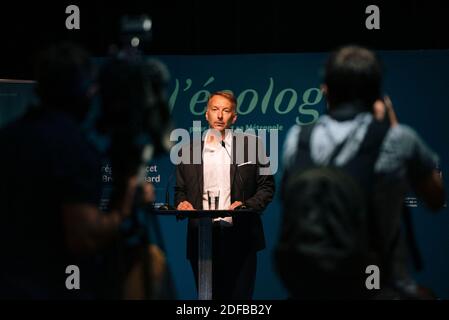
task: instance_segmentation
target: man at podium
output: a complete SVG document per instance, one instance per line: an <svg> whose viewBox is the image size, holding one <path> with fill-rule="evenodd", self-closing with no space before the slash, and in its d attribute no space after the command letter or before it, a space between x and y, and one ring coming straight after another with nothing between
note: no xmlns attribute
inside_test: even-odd
<svg viewBox="0 0 449 320"><path fill-rule="evenodd" d="M257 153L265 154L259 140L255 137L232 131L230 127L237 119L235 95L227 91L218 91L210 95L205 116L210 128L203 136L201 143L201 164L180 162L176 169L175 204L178 210L204 210L211 209L228 210L251 209L258 213L248 213L248 210L232 217L217 218L213 220L212 243L212 285L213 299L252 299L256 277L257 251L265 249L265 242L262 223L260 215L273 198L275 187L273 174L267 174L268 162L266 158L261 161ZM189 219L187 235L187 257L191 264L196 280L198 279L198 219ZM190 145L190 156L194 153L194 141Z"/></svg>

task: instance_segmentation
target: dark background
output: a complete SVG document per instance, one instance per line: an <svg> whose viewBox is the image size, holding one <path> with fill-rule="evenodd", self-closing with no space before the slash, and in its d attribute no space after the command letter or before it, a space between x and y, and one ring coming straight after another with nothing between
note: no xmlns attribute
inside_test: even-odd
<svg viewBox="0 0 449 320"><path fill-rule="evenodd" d="M109 45L118 41L119 18L125 14L147 13L153 19L153 40L149 53L162 54L218 54L304 52L328 51L342 44L355 43L367 46L373 49L393 50L398 49L449 49L449 18L443 1L322 1L272 1L268 2L235 0L223 1L203 1L195 0L173 1L141 1L134 3L127 1L69 1L25 3L21 1L12 1L0 4L0 78L33 79L32 65L36 52L54 41L71 40L82 44L96 56L106 56ZM365 25L365 7L375 3L380 9L380 30L366 30ZM80 7L80 30L66 30L65 25L66 16L65 9L71 3Z"/></svg>

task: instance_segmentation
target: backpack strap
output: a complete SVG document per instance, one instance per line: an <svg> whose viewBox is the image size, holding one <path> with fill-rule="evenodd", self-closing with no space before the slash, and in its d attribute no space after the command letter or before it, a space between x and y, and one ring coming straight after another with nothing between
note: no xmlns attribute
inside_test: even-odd
<svg viewBox="0 0 449 320"><path fill-rule="evenodd" d="M382 143L390 127L388 124L376 121L374 119L369 125L367 131L356 155L348 164L354 161L358 162L357 167L363 166L364 171L369 167L370 175L374 172L374 165L379 155ZM313 165L313 161L311 157L311 153L310 142L312 133L316 123L310 125L302 126L299 135L296 156L295 166L299 166L303 168ZM353 134L349 134L347 138L337 145L332 153L328 164L331 165L342 149L347 141Z"/></svg>
<svg viewBox="0 0 449 320"><path fill-rule="evenodd" d="M310 139L315 123L312 124L299 127L300 128L295 157L293 162L289 169L284 168L284 172L281 181L281 186L280 191L281 199L283 199L285 194L285 189L288 180L291 176L291 174L295 169L300 167L305 168L313 165L310 153Z"/></svg>
<svg viewBox="0 0 449 320"><path fill-rule="evenodd" d="M364 152L368 151L375 159L376 161L380 152L381 146L387 133L390 128L389 124L384 122L380 122L374 119L373 119L368 128L363 141L360 147L359 152Z"/></svg>
<svg viewBox="0 0 449 320"><path fill-rule="evenodd" d="M369 125L363 139L355 156L344 165L345 169L355 177L358 178L362 186L370 193L370 187L373 183L374 167L379 156L382 144L387 133L390 127L388 124L377 121L373 119Z"/></svg>
<svg viewBox="0 0 449 320"><path fill-rule="evenodd" d="M373 188L376 182L375 165L380 153L382 144L388 131L390 128L389 124L380 122L373 119L368 127L364 138L355 157L348 162L346 168L359 182L364 191L368 207L368 215L367 219L368 223L369 245L378 262L382 267L388 278L391 273L390 262L392 258L392 252L391 247L383 249L384 245L380 235L380 226L373 201Z"/></svg>
<svg viewBox="0 0 449 320"><path fill-rule="evenodd" d="M308 167L313 165L313 161L311 157L311 152L310 143L312 132L315 127L316 122L309 125L301 126L301 131L300 129L296 154L295 167L299 167L303 168Z"/></svg>
<svg viewBox="0 0 449 320"><path fill-rule="evenodd" d="M330 166L332 166L334 162L336 157L340 154L340 152L343 148L349 138L352 137L352 136L351 132L341 143L336 146L329 159L328 164ZM356 129L352 131L355 131L359 128L354 128Z"/></svg>

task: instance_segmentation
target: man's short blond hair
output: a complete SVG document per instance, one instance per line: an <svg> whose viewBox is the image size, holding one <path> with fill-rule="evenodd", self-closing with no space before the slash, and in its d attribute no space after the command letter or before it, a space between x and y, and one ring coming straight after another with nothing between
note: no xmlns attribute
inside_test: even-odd
<svg viewBox="0 0 449 320"><path fill-rule="evenodd" d="M221 96L229 100L230 101L234 112L236 113L237 100L235 96L232 91L217 91L212 93L211 93L208 100L207 105L209 105L210 100L215 96Z"/></svg>

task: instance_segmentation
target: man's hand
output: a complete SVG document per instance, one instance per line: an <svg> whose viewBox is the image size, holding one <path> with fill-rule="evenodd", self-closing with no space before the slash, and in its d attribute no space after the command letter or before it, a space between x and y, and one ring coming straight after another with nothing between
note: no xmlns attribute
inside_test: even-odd
<svg viewBox="0 0 449 320"><path fill-rule="evenodd" d="M389 120L391 127L397 126L398 122L391 100L387 94L382 101L381 99L380 99L375 102L373 106L373 112L375 119L379 121L383 121L386 117Z"/></svg>
<svg viewBox="0 0 449 320"><path fill-rule="evenodd" d="M229 210L233 210L237 207L243 204L241 201L235 201L235 203L234 201L228 209Z"/></svg>
<svg viewBox="0 0 449 320"><path fill-rule="evenodd" d="M127 187L122 201L119 210L119 214L123 219L130 216L132 212L132 210L134 199L136 192L138 184L138 181L137 176L132 176L128 178L127 183Z"/></svg>
<svg viewBox="0 0 449 320"><path fill-rule="evenodd" d="M142 185L142 190L143 202L146 204L153 202L154 202L155 198L155 191L154 187L152 183L144 182Z"/></svg>
<svg viewBox="0 0 449 320"><path fill-rule="evenodd" d="M183 201L179 203L177 207L177 210L195 210L190 202L187 201Z"/></svg>
<svg viewBox="0 0 449 320"><path fill-rule="evenodd" d="M443 184L443 180L441 174L437 170L433 170L431 174L428 175L419 182L414 182L413 185L414 189L418 196L422 198L432 211L436 211L442 208L445 204L445 193Z"/></svg>

